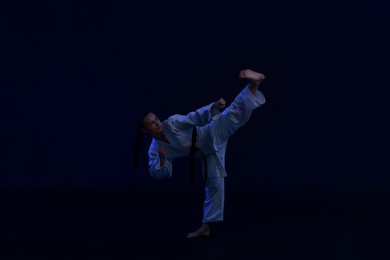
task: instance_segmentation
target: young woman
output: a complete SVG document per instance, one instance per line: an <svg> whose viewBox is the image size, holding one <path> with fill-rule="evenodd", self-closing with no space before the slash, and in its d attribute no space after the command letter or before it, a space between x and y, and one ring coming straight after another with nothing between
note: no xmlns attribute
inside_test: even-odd
<svg viewBox="0 0 390 260"><path fill-rule="evenodd" d="M225 169L225 154L227 142L231 135L247 122L253 110L261 106L266 101L263 95L258 89L259 85L265 79L264 75L249 69L246 69L239 72L239 77L249 81L248 85L238 94L232 104L225 109L226 103L223 98L186 115L172 115L163 122L152 112L147 113L142 119L140 128L144 132L148 133L153 137L149 150L149 171L152 176L157 179L171 177L173 169L172 163L174 159L187 156L192 155L195 149L199 150L204 156L206 163L206 182L203 219L202 224L198 230L188 234L187 238L192 238L210 235L210 224L214 222L219 222L223 221L224 202L224 179L227 175Z"/></svg>

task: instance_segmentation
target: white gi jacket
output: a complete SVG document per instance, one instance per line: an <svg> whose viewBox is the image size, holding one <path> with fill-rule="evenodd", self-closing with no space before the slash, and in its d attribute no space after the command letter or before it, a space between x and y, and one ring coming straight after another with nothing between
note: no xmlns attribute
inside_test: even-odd
<svg viewBox="0 0 390 260"><path fill-rule="evenodd" d="M232 104L221 113L216 108L211 111L212 103L186 115L181 115L177 114L170 117L162 123L164 127L163 132L170 144L166 143L155 138L152 141L149 150L149 172L154 178L159 179L172 176L172 172L173 168L172 163L173 159L188 156L190 151L192 131L193 127L197 126L197 134L196 147L202 151L206 156L207 160L208 178L223 177L227 176L225 169L225 153L228 138L249 119L252 110L262 105L265 101L263 94L259 90L254 96L246 86L237 96ZM157 149L161 146L166 149L166 161L164 165L160 167L160 161Z"/></svg>

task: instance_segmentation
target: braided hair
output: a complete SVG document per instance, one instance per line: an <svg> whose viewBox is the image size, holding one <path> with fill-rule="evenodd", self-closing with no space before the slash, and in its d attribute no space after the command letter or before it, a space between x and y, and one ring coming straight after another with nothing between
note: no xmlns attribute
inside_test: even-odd
<svg viewBox="0 0 390 260"><path fill-rule="evenodd" d="M141 142L143 129L144 129L144 118L151 112L146 112L148 113L144 113L138 121L136 128L135 138L134 143L133 152L134 150L133 157L133 162L134 170L136 170L138 166L140 157Z"/></svg>

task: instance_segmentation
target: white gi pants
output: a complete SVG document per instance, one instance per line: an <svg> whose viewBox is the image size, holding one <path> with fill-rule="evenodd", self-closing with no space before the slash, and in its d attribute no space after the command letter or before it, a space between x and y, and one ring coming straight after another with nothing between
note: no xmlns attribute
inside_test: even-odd
<svg viewBox="0 0 390 260"><path fill-rule="evenodd" d="M216 120L205 126L205 131L210 131L215 139L218 148L219 158L222 158L223 167L225 167L224 162L226 146L229 137L248 121L253 110L261 105L265 102L264 96L258 91L255 96L251 92L248 87L245 87L236 97L232 104L224 110ZM206 182L203 218L203 223L223 221L224 203L224 177L210 176Z"/></svg>

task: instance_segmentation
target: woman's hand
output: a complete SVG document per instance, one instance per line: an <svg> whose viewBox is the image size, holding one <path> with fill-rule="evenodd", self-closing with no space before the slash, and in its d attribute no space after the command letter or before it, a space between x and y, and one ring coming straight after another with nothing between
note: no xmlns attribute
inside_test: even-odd
<svg viewBox="0 0 390 260"><path fill-rule="evenodd" d="M222 98L221 98L215 102L214 103L212 106L212 110L213 109L217 108L220 112L221 111L225 108L226 104L226 101Z"/></svg>

